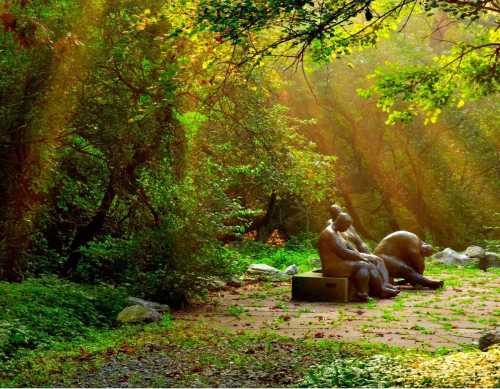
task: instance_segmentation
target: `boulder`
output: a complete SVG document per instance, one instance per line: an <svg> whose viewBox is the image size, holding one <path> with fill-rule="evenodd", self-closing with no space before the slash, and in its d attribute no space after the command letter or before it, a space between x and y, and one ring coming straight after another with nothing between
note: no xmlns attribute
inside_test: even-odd
<svg viewBox="0 0 500 389"><path fill-rule="evenodd" d="M235 287L237 288L242 286L242 281L237 277L233 276L227 281L227 285L231 287Z"/></svg>
<svg viewBox="0 0 500 389"><path fill-rule="evenodd" d="M493 252L485 252L485 257L484 257L487 261L489 265L489 267L500 267L500 254Z"/></svg>
<svg viewBox="0 0 500 389"><path fill-rule="evenodd" d="M486 250L479 246L470 246L462 253L465 255L471 258L482 258L485 256Z"/></svg>
<svg viewBox="0 0 500 389"><path fill-rule="evenodd" d="M124 308L117 316L117 321L121 323L128 323L153 322L161 320L161 314L155 310L142 305L134 305Z"/></svg>
<svg viewBox="0 0 500 389"><path fill-rule="evenodd" d="M170 309L168 305L162 304L155 302L149 301L142 299L134 297L128 297L127 302L131 305L140 305L157 311L162 313L164 312L168 312Z"/></svg>
<svg viewBox="0 0 500 389"><path fill-rule="evenodd" d="M210 290L214 291L218 291L222 290L226 288L226 282L217 277L210 277L206 279L207 283L207 288Z"/></svg>
<svg viewBox="0 0 500 389"><path fill-rule="evenodd" d="M479 263L478 265L480 269L486 271L488 268L493 267L500 267L500 255L496 253L492 252L485 252L485 256L479 259Z"/></svg>
<svg viewBox="0 0 500 389"><path fill-rule="evenodd" d="M492 345L500 343L500 329L499 331L498 329L493 331L487 332L482 335L479 340L479 346L480 350L485 351Z"/></svg>
<svg viewBox="0 0 500 389"><path fill-rule="evenodd" d="M447 265L455 265L463 266L471 260L471 258L463 254L459 253L454 250L450 248L447 248L442 251L435 254L434 253L434 257L440 262Z"/></svg>
<svg viewBox="0 0 500 389"><path fill-rule="evenodd" d="M248 267L247 272L250 273L266 275L277 275L282 274L279 270L271 266L264 264L252 264Z"/></svg>
<svg viewBox="0 0 500 389"><path fill-rule="evenodd" d="M285 269L284 273L288 275L293 275L297 274L299 270L297 266L294 264L289 266Z"/></svg>

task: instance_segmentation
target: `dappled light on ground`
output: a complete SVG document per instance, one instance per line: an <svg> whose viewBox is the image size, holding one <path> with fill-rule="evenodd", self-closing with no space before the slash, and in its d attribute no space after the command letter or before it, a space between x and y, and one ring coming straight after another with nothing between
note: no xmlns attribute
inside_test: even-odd
<svg viewBox="0 0 500 389"><path fill-rule="evenodd" d="M290 301L290 282L275 282L251 283L239 288L232 288L211 294L211 303L176 313L177 320L201 321L230 328L237 331L254 331L267 330L296 338L332 339L346 342L363 341L430 350L445 348L457 349L463 346L475 346L482 331L495 328L500 320L498 315L500 279L497 272L484 272L472 269L451 269L447 271L442 267L436 268L430 267L429 273L445 281L445 289L436 291L403 287L400 295L394 299L380 300L374 299L365 304L349 303L316 303Z"/></svg>

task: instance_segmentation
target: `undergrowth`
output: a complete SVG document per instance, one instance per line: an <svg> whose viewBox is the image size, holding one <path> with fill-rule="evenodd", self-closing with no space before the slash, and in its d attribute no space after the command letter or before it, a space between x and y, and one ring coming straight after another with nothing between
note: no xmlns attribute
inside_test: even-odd
<svg viewBox="0 0 500 389"><path fill-rule="evenodd" d="M0 282L0 360L10 357L20 349L29 349L49 347L54 342L67 340L88 335L91 329L111 328L117 314L125 306L126 292L121 288L114 288L103 285L87 285L77 284L54 277L45 277L36 279L29 279L20 284Z"/></svg>
<svg viewBox="0 0 500 389"><path fill-rule="evenodd" d="M300 271L306 271L319 266L319 256L317 252L316 242L316 238L310 235L304 235L297 237L293 237L282 246L271 245L249 240L226 246L223 249L224 255L231 257L235 272L240 274L244 272L250 264L260 263L269 265L281 270L291 265L297 265Z"/></svg>

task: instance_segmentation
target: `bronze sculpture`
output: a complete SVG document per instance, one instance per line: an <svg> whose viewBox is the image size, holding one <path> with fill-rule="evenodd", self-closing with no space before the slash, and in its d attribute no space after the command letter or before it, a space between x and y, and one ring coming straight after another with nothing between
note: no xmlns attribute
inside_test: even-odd
<svg viewBox="0 0 500 389"><path fill-rule="evenodd" d="M369 248L363 241L360 237L355 228L352 224L346 231L342 233L342 236L349 242L354 245L357 250L361 253L365 253L369 254L370 252ZM334 222L338 215L342 212L342 208L337 204L333 204L330 208L330 214L331 218L327 221L327 225Z"/></svg>
<svg viewBox="0 0 500 389"><path fill-rule="evenodd" d="M392 284L391 277L383 259L371 253L367 245L363 241L352 224L352 223L346 231L340 233L343 238L362 256L364 260L373 264L378 271L384 285L388 289L398 290L399 288ZM330 208L331 219L328 220L328 224L332 223L338 216L342 212L342 208L338 204L333 204Z"/></svg>
<svg viewBox="0 0 500 389"><path fill-rule="evenodd" d="M361 253L341 236L352 225L352 221L349 215L345 213L340 213L332 223L331 223L321 232L318 244L319 253L321 262L323 275L331 277L349 277L353 282L357 291L355 296L362 301L366 301L370 295L384 298L395 297L400 291L393 287L386 282L377 267L378 260L372 254Z"/></svg>
<svg viewBox="0 0 500 389"><path fill-rule="evenodd" d="M374 250L374 254L383 259L390 274L391 278L401 278L406 282L414 286L419 285L433 289L443 288L444 282L431 280L423 276L425 268L425 258L431 255L433 251L432 246L424 242L416 235L407 231L398 231L390 234L381 241Z"/></svg>

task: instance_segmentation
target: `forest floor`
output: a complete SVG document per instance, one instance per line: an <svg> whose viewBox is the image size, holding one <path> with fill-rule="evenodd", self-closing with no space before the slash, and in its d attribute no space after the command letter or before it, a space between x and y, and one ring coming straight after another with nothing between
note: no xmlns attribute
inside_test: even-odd
<svg viewBox="0 0 500 389"><path fill-rule="evenodd" d="M91 341L54 346L50 351L36 352L15 361L6 370L11 372L0 378L0 386L129 387L272 387L297 386L314 366L332 363L333 358L368 358L382 354L415 360L421 357L431 359L463 350L482 358L475 346L481 331L497 327L500 316L500 282L498 270L487 272L466 268L449 268L435 264L426 271L431 277L445 280L445 288L439 291L405 290L393 300L372 300L366 304L352 303L297 303L290 300L290 283L265 281L211 293L207 301L165 317L160 323L123 327L100 333ZM475 386L453 380L449 386ZM437 386L448 386L440 380Z"/></svg>

